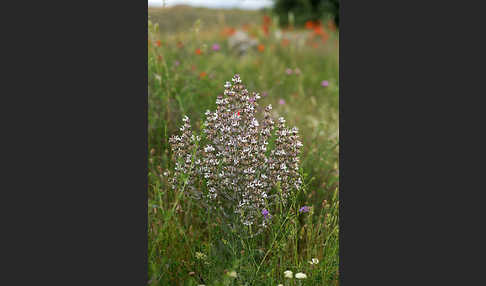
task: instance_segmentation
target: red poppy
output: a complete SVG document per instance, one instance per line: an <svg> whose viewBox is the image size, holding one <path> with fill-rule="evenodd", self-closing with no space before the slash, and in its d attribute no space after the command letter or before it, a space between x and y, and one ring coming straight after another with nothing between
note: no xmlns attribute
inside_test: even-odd
<svg viewBox="0 0 486 286"><path fill-rule="evenodd" d="M233 35L236 31L234 28L230 27L225 27L221 33L224 36L229 36Z"/></svg>
<svg viewBox="0 0 486 286"><path fill-rule="evenodd" d="M319 25L320 26L315 26L313 30L314 30L314 34L317 35L322 35L323 31L324 32L323 28Z"/></svg>
<svg viewBox="0 0 486 286"><path fill-rule="evenodd" d="M206 72L201 72L199 75L200 78L202 78L206 77L207 73L206 75Z"/></svg>
<svg viewBox="0 0 486 286"><path fill-rule="evenodd" d="M263 17L263 21L264 25L270 25L271 23L271 19L268 15L264 15Z"/></svg>
<svg viewBox="0 0 486 286"><path fill-rule="evenodd" d="M156 46L159 47L161 46L161 41L159 40L156 41Z"/></svg>
<svg viewBox="0 0 486 286"><path fill-rule="evenodd" d="M269 33L269 27L267 25L263 25L262 28L265 35L268 35Z"/></svg>
<svg viewBox="0 0 486 286"><path fill-rule="evenodd" d="M313 29L314 27L314 23L311 21L306 21L305 25L306 29Z"/></svg>
<svg viewBox="0 0 486 286"><path fill-rule="evenodd" d="M197 55L201 55L202 53L202 51L198 48L195 52Z"/></svg>
<svg viewBox="0 0 486 286"><path fill-rule="evenodd" d="M266 47L262 44L259 44L258 46L258 50L261 52L263 52L265 48Z"/></svg>

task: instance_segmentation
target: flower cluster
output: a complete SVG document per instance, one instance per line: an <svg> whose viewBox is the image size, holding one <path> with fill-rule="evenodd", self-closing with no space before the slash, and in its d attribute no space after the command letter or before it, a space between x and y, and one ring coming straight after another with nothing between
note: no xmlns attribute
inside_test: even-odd
<svg viewBox="0 0 486 286"><path fill-rule="evenodd" d="M192 197L203 200L206 206L232 212L238 214L245 225L261 224L265 226L265 220L271 217L267 209L279 200L287 198L292 191L301 188L302 181L299 171L299 155L302 145L296 127L290 129L286 127L284 118L280 117L276 123L271 115L272 105L265 107L261 121L256 118L259 94L254 92L250 93L243 85L238 74L225 84L224 96L219 96L216 100L217 107L214 112L206 111L206 117L201 136L193 134L188 117L184 117L180 136L172 136L169 141L176 158L175 171L170 180L174 189L180 186L180 176L184 177L188 192Z"/></svg>

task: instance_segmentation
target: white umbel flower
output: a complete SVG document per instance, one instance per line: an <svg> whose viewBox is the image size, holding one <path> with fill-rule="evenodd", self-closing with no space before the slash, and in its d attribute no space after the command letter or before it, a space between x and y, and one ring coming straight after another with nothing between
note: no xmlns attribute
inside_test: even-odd
<svg viewBox="0 0 486 286"><path fill-rule="evenodd" d="M228 273L228 276L235 278L237 277L237 273L234 271L232 271Z"/></svg>
<svg viewBox="0 0 486 286"><path fill-rule="evenodd" d="M299 272L301 273L296 273L295 276L295 278L300 279L305 279L307 278L306 274Z"/></svg>
<svg viewBox="0 0 486 286"><path fill-rule="evenodd" d="M284 276L287 278L293 278L293 272L289 270L285 271L284 272Z"/></svg>

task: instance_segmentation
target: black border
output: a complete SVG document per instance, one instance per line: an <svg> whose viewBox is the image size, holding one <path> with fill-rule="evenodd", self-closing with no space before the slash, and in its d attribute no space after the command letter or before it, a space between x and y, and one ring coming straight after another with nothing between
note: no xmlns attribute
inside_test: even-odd
<svg viewBox="0 0 486 286"><path fill-rule="evenodd" d="M20 3L16 7L4 8L4 13L15 15L5 27L11 31L4 39L13 48L5 55L13 61L2 86L7 88L2 94L14 103L1 106L13 111L3 121L11 127L2 129L2 142L11 141L11 146L2 148L7 154L1 158L7 164L0 189L13 199L2 199L3 205L11 207L9 214L1 216L9 222L2 230L2 258L5 259L1 285L147 285L147 52L147 3L143 1L89 2L60 2Z"/></svg>

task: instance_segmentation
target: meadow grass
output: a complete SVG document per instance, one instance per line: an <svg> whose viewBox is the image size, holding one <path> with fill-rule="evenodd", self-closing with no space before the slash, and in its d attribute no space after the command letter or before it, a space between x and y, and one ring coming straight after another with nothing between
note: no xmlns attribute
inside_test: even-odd
<svg viewBox="0 0 486 286"><path fill-rule="evenodd" d="M282 37L274 35L278 28L273 22L267 35L262 28L262 14L256 12L212 11L217 15L239 15L242 22L234 21L231 27L246 29L264 48L250 50L242 57L229 49L224 31L230 30L227 21L207 23L198 20L172 31L167 23L179 21L181 15L170 9L156 9L148 12L153 22L149 24L148 67L149 115L148 122L149 135L148 190L148 265L149 285L338 285L339 273L339 230L338 115L339 89L338 66L338 33L330 31L326 43L315 38L308 42L297 37L307 32L297 29L282 32ZM260 107L272 104L274 113L284 117L290 127L298 126L304 147L301 156L301 170L305 185L272 215L272 221L268 228L256 236L251 228L234 228L225 223L217 213L212 212L184 196L183 187L171 191L164 172L174 170L168 138L178 133L184 115L190 116L193 129L200 130L206 110L214 110L216 97L224 92L223 83L239 73L249 91L258 91L262 96ZM285 278L283 272L287 270L306 273L307 278L301 280ZM310 212L302 213L298 210L304 205L312 207ZM192 14L197 15L198 9L185 8ZM312 258L318 258L319 264L309 264ZM212 50L213 44L219 44L220 50ZM157 27L155 19L165 20Z"/></svg>

